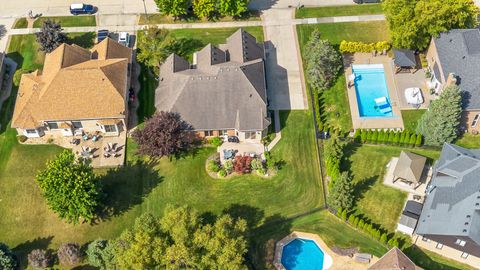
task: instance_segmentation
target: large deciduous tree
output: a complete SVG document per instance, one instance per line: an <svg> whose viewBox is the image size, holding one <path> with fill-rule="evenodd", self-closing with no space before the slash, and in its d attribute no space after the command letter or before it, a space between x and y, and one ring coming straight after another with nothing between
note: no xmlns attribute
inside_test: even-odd
<svg viewBox="0 0 480 270"><path fill-rule="evenodd" d="M322 40L320 36L320 32L314 29L306 46L305 52L306 66L307 79L309 83L316 91L321 90L325 90L332 86L342 67L341 55L333 48L327 40Z"/></svg>
<svg viewBox="0 0 480 270"><path fill-rule="evenodd" d="M17 262L13 253L5 244L1 243L0 244L0 269L7 270L15 270L17 267Z"/></svg>
<svg viewBox="0 0 480 270"><path fill-rule="evenodd" d="M429 110L423 114L418 123L417 132L423 135L424 139L424 144L428 145L441 146L444 142L451 143L458 137L458 129L462 108L462 98L460 90L458 86L454 85L445 88L440 95L440 97L432 102L429 107Z"/></svg>
<svg viewBox="0 0 480 270"><path fill-rule="evenodd" d="M67 37L65 33L62 32L63 30L60 24L48 19L43 22L40 32L36 33L36 39L40 46L40 50L41 50L47 53L50 53L63 43L67 41Z"/></svg>
<svg viewBox="0 0 480 270"><path fill-rule="evenodd" d="M168 57L169 53L165 47L169 40L170 39L168 30L163 28L159 28L155 26L150 26L145 30L138 34L137 49L138 47L137 59L141 62L148 66L153 67L157 67Z"/></svg>
<svg viewBox="0 0 480 270"><path fill-rule="evenodd" d="M169 15L173 16L175 20L180 16L188 14L187 13L188 6L190 2L189 0L155 0L155 2L159 10L162 14Z"/></svg>
<svg viewBox="0 0 480 270"><path fill-rule="evenodd" d="M333 185L329 191L327 199L328 204L330 208L335 209L340 209L338 208L346 209L350 209L353 207L354 197L354 190L352 180L348 173L349 172L342 172L338 178L334 180Z"/></svg>
<svg viewBox="0 0 480 270"><path fill-rule="evenodd" d="M138 144L138 151L140 154L147 155L154 158L160 158L164 156L170 156L182 153L188 150L191 146L193 142L193 128L190 124L183 120L178 113L160 111L156 113L150 118L146 120L144 128L138 129L133 132L132 136Z"/></svg>
<svg viewBox="0 0 480 270"><path fill-rule="evenodd" d="M426 49L432 36L436 37L442 32L457 28L473 28L477 23L478 10L472 0L384 0L383 5L386 17L392 36L393 45L400 48L419 49Z"/></svg>
<svg viewBox="0 0 480 270"><path fill-rule="evenodd" d="M77 223L81 218L85 221L92 221L100 199L101 191L100 184L93 171L92 167L84 162L77 160L76 156L69 150L66 150L61 153L53 160L47 162L47 168L37 174L36 180L40 187L50 209L57 213L60 217L70 223Z"/></svg>
<svg viewBox="0 0 480 270"><path fill-rule="evenodd" d="M209 18L213 17L214 13L216 9L216 5L217 1L215 0L193 0L193 11L195 15L201 18L205 18L209 19Z"/></svg>
<svg viewBox="0 0 480 270"><path fill-rule="evenodd" d="M149 214L145 214L136 220L133 228L125 231L116 241L116 256L119 267L123 269L202 269L245 269L244 258L247 243L245 239L246 221L242 219L233 220L229 215L220 216L214 224L204 224L198 212L188 207L181 207L177 208L167 207L162 218L158 219Z"/></svg>
<svg viewBox="0 0 480 270"><path fill-rule="evenodd" d="M248 10L248 8L249 0L218 0L218 4L217 4L220 15L225 16L229 16L236 17L240 16Z"/></svg>

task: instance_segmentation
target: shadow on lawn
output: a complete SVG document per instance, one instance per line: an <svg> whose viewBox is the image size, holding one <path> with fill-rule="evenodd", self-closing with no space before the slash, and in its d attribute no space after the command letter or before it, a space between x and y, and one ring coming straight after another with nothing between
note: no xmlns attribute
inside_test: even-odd
<svg viewBox="0 0 480 270"><path fill-rule="evenodd" d="M120 215L134 206L142 203L144 199L158 184L162 182L163 178L153 167L157 164L154 162L146 162L139 160L132 163L127 163L124 167L111 169L101 178L105 193L104 203L99 215L99 220L105 220L113 216Z"/></svg>
<svg viewBox="0 0 480 270"><path fill-rule="evenodd" d="M53 236L49 236L47 237L40 237L33 240L29 240L16 246L13 250L13 251L17 257L19 264L19 269L26 269L28 265L28 261L27 257L30 252L36 249L40 249L47 250L51 242L54 237Z"/></svg>
<svg viewBox="0 0 480 270"><path fill-rule="evenodd" d="M443 264L440 263L432 260L428 254L427 254L422 250L416 246L415 245L411 245L411 246L403 250L403 251L416 265L425 269L447 270L452 270L459 269L454 267Z"/></svg>

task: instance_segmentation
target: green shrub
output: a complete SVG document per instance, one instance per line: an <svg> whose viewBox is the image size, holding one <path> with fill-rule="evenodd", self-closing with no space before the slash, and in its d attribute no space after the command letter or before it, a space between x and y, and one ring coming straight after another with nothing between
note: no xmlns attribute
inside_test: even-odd
<svg viewBox="0 0 480 270"><path fill-rule="evenodd" d="M368 133L367 131L362 129L361 132L361 141L362 143L366 143L367 139L367 135Z"/></svg>
<svg viewBox="0 0 480 270"><path fill-rule="evenodd" d="M220 169L218 172L218 176L222 177L226 177L228 175L225 169L221 168L223 169Z"/></svg>
<svg viewBox="0 0 480 270"><path fill-rule="evenodd" d="M20 143L25 143L23 142L27 141L28 137L27 137L23 135L19 135L17 138Z"/></svg>
<svg viewBox="0 0 480 270"><path fill-rule="evenodd" d="M366 141L367 143L371 143L373 134L372 130L368 130L367 133L367 137Z"/></svg>
<svg viewBox="0 0 480 270"><path fill-rule="evenodd" d="M394 143L395 133L393 130L390 130L388 135L388 139L387 140L388 144L392 144Z"/></svg>
<svg viewBox="0 0 480 270"><path fill-rule="evenodd" d="M387 234L385 233L383 233L380 238L380 241L381 243L386 245L387 243Z"/></svg>
<svg viewBox="0 0 480 270"><path fill-rule="evenodd" d="M342 212L343 212L343 209L340 207L336 209L336 213L335 214L339 217L340 217Z"/></svg>
<svg viewBox="0 0 480 270"><path fill-rule="evenodd" d="M363 219L359 219L358 226L359 229L363 230L365 225L365 221Z"/></svg>
<svg viewBox="0 0 480 270"><path fill-rule="evenodd" d="M344 209L341 214L341 218L345 221L347 220L347 209Z"/></svg>
<svg viewBox="0 0 480 270"><path fill-rule="evenodd" d="M386 138L387 135L388 137L388 133L387 133L383 130L382 129L379 133L379 135L378 140L377 140L379 144L385 144Z"/></svg>
<svg viewBox="0 0 480 270"><path fill-rule="evenodd" d="M353 226L355 218L356 218L354 214L350 214L352 215L349 215L348 219L348 223Z"/></svg>
<svg viewBox="0 0 480 270"><path fill-rule="evenodd" d="M417 135L416 134L412 134L409 141L409 145L410 147L414 147L415 145Z"/></svg>
<svg viewBox="0 0 480 270"><path fill-rule="evenodd" d="M398 132L395 132L393 143L394 145L398 145L400 141L400 132L396 131Z"/></svg>
<svg viewBox="0 0 480 270"><path fill-rule="evenodd" d="M403 144L405 140L405 136L406 134L404 130L402 133L401 131L400 138L398 144L400 145L404 145Z"/></svg>
<svg viewBox="0 0 480 270"><path fill-rule="evenodd" d="M405 133L405 137L403 143L404 146L408 146L410 141L410 136L411 136L409 131L404 131Z"/></svg>
<svg viewBox="0 0 480 270"><path fill-rule="evenodd" d="M419 147L422 146L422 142L423 142L422 138L423 138L421 134L417 134L417 137L415 143L415 147Z"/></svg>
<svg viewBox="0 0 480 270"><path fill-rule="evenodd" d="M367 43L351 41L342 40L340 44L339 49L341 53L349 53L362 52L367 53L371 52L375 50L380 52L384 50L388 51L391 47L390 43L386 41L383 41L375 43Z"/></svg>
<svg viewBox="0 0 480 270"><path fill-rule="evenodd" d="M210 139L209 138L209 143L214 146L217 147L221 146L223 144L223 140L219 137L214 137Z"/></svg>
<svg viewBox="0 0 480 270"><path fill-rule="evenodd" d="M371 143L376 144L377 142L379 133L378 130L375 130L372 132Z"/></svg>
<svg viewBox="0 0 480 270"><path fill-rule="evenodd" d="M319 100L319 95L317 90L313 89L312 91L313 91L314 104L315 114L316 123L319 131L322 131L324 128L323 123L321 117L320 105Z"/></svg>
<svg viewBox="0 0 480 270"><path fill-rule="evenodd" d="M355 142L360 143L361 141L361 129L356 129L353 137Z"/></svg>
<svg viewBox="0 0 480 270"><path fill-rule="evenodd" d="M355 217L353 224L353 226L357 228L359 223L359 219L360 221L359 217Z"/></svg>
<svg viewBox="0 0 480 270"><path fill-rule="evenodd" d="M223 167L223 168L227 174L231 174L233 170L233 162L232 160L228 160L224 162Z"/></svg>
<svg viewBox="0 0 480 270"><path fill-rule="evenodd" d="M253 159L250 164L251 164L251 169L252 171L256 171L258 172L259 170L263 170L264 168L263 161L259 159Z"/></svg>
<svg viewBox="0 0 480 270"><path fill-rule="evenodd" d="M208 163L207 167L208 171L217 173L218 172L219 172L221 168L219 164L214 160L210 160Z"/></svg>

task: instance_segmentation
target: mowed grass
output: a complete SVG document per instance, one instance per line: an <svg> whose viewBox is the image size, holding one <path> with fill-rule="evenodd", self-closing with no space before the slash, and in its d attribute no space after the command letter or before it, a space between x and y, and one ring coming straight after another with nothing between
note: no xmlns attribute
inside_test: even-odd
<svg viewBox="0 0 480 270"><path fill-rule="evenodd" d="M12 25L12 29L14 29L27 28L28 26L28 22L26 18L24 17L16 19L13 26Z"/></svg>
<svg viewBox="0 0 480 270"><path fill-rule="evenodd" d="M419 109L417 110L402 110L401 113L404 125L404 129L412 132L416 132L417 124L421 117L426 111L425 109Z"/></svg>
<svg viewBox="0 0 480 270"><path fill-rule="evenodd" d="M356 212L371 220L373 222L382 226L393 233L397 223L405 201L408 194L396 189L383 185L383 180L387 170L386 166L392 157L398 157L402 150L409 151L427 157L430 163L439 158L439 150L414 148L410 149L394 146L378 146L351 144L345 151L346 159L341 169L350 171L355 185L356 205Z"/></svg>
<svg viewBox="0 0 480 270"><path fill-rule="evenodd" d="M234 18L229 16L218 18L211 18L211 19L191 17L180 19L174 20L173 16L167 16L159 13L153 14L148 14L147 16L144 14L140 14L139 21L139 25L164 24L187 23L198 23L221 22L244 21L257 21L261 20L259 13L251 11L247 14L240 18Z"/></svg>
<svg viewBox="0 0 480 270"><path fill-rule="evenodd" d="M381 4L369 4L357 5L356 4L352 5L330 6L324 7L306 7L296 10L295 18L314 18L323 17L346 16L365 15L378 14L382 14L383 12Z"/></svg>
<svg viewBox="0 0 480 270"><path fill-rule="evenodd" d="M202 43L202 47L210 43L217 45L226 42L226 38L238 30L240 28L208 28L204 29L196 28L189 28L185 29L179 29L171 30L171 32L175 37L180 38L187 38L200 40ZM246 31L251 34L256 38L258 42L263 42L263 28L259 26L254 26L252 27L241 27Z"/></svg>
<svg viewBox="0 0 480 270"><path fill-rule="evenodd" d="M36 20L35 21L33 25L34 28L38 28L42 27L44 21L48 20L49 19L58 23L63 27L77 27L96 26L96 17L93 15L82 15L80 16L67 16L45 17L41 17Z"/></svg>

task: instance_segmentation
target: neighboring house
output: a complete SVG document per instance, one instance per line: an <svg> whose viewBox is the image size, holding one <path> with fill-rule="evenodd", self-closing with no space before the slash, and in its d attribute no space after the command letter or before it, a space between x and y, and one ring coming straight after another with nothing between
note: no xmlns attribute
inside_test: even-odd
<svg viewBox="0 0 480 270"><path fill-rule="evenodd" d="M396 247L394 247L380 258L377 262L368 268L368 270L423 270L414 264L401 250Z"/></svg>
<svg viewBox="0 0 480 270"><path fill-rule="evenodd" d="M102 132L104 136L117 136L126 127L127 105L127 98L130 81L130 72L132 57L132 50L111 39L107 38L89 50L75 45L63 44L50 53L46 54L43 70L37 70L31 73L22 75L18 92L11 126L17 129L18 134L30 137L40 137L46 134L64 136L80 135L84 132Z"/></svg>
<svg viewBox="0 0 480 270"><path fill-rule="evenodd" d="M479 29L456 29L445 33L441 33L438 38L433 38L427 53L427 60L432 76L428 84L429 88L434 89L436 93L440 93L442 89L451 84L458 84L461 89L464 93L463 104L464 113L462 115L462 128L470 132L476 132L480 131L480 126L478 123L480 119L480 78L479 74L480 60L480 33Z"/></svg>
<svg viewBox="0 0 480 270"><path fill-rule="evenodd" d="M241 28L227 39L226 44L222 44L217 47L210 44L194 54L192 64L180 56L173 54L168 57L160 68L160 82L155 94L157 111L169 111L179 113L183 119L193 126L199 137L224 136L237 136L242 141L259 141L265 135L270 122L267 111L267 97L264 61L264 49L262 44L257 43L254 37Z"/></svg>
<svg viewBox="0 0 480 270"><path fill-rule="evenodd" d="M421 245L428 242L430 246L435 245L436 251L458 260L461 258L466 259L473 256L480 257L480 149L469 150L452 144L444 144L441 155L434 168L433 177L426 191L426 197L415 233L422 237ZM447 252L444 245L456 250L455 255L451 250Z"/></svg>

